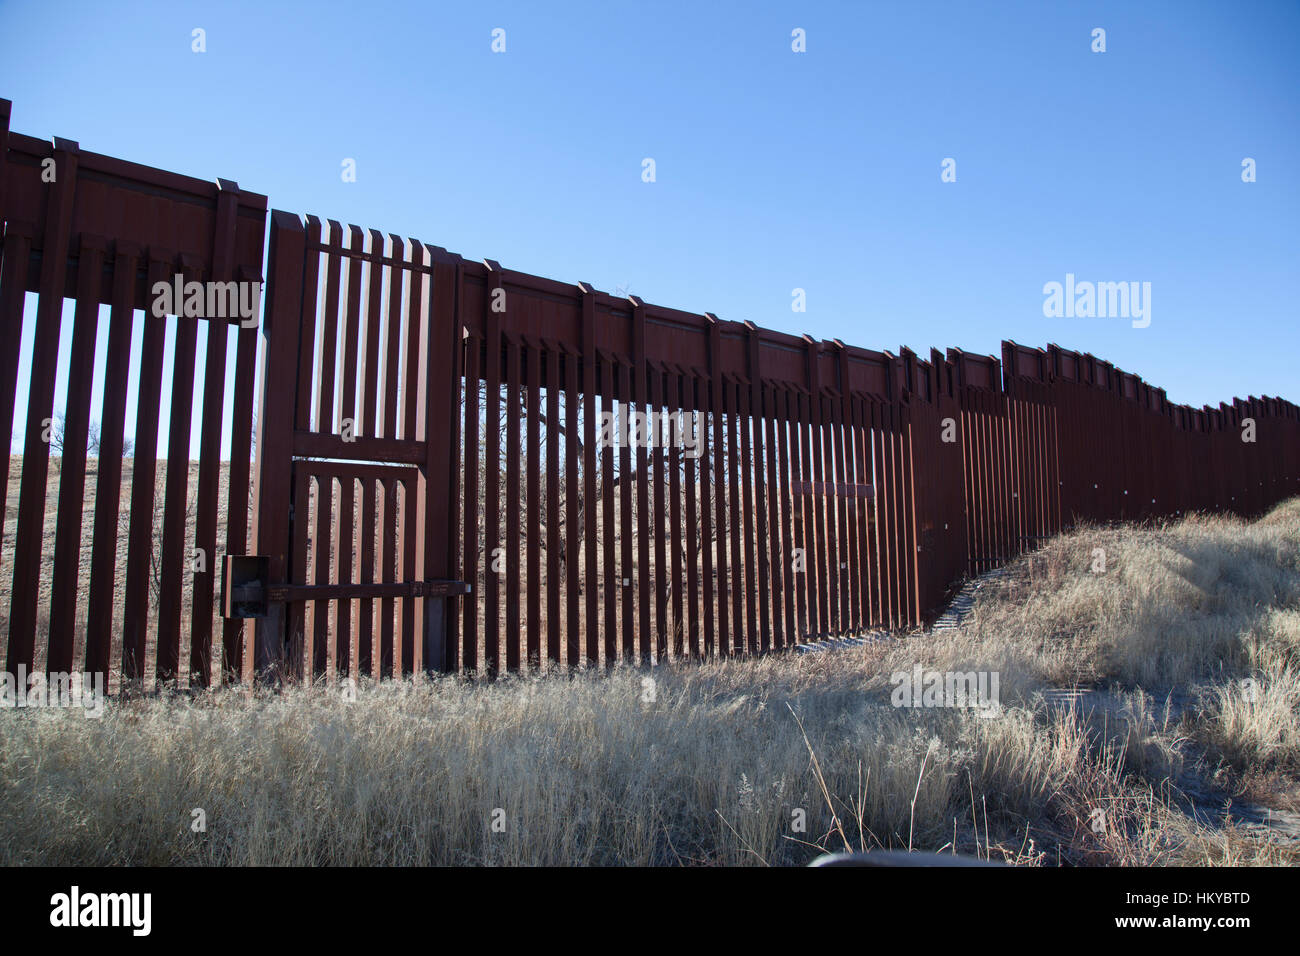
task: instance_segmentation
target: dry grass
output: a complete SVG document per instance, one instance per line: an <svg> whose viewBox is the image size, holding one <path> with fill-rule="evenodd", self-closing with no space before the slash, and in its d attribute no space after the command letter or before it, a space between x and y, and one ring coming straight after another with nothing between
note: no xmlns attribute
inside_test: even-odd
<svg viewBox="0 0 1300 956"><path fill-rule="evenodd" d="M902 635L895 641L833 653L579 675L543 674L478 683L456 678L360 687L353 696L334 686L303 687L276 694L233 689L194 698L140 699L112 704L100 721L65 711L0 711L0 864L804 864L824 848L907 848L956 852L1024 864L1271 864L1300 862L1296 845L1211 813L1213 803L1267 783L1278 807L1293 799L1300 742L1300 501L1291 501L1256 523L1199 516L1155 528L1082 529L1056 539L983 594L967 624L955 632ZM966 709L894 709L889 675L917 664L940 671L997 671L1000 676L1002 715L987 720ZM1096 686L1105 703L1090 716L1044 703L1043 690L1077 683ZM195 808L206 811L206 832L190 828ZM1106 573L1092 572L1097 548L1106 549ZM1205 786L1200 798L1187 796L1189 780ZM1106 814L1104 832L1092 828L1098 809Z"/></svg>

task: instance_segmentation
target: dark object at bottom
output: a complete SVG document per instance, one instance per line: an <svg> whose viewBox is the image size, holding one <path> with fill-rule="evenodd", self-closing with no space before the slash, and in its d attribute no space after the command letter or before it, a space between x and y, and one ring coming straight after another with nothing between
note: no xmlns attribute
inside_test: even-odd
<svg viewBox="0 0 1300 956"><path fill-rule="evenodd" d="M903 851L876 851L865 853L834 853L821 856L810 863L811 867L1000 867L1006 864L969 857L937 853L914 853Z"/></svg>

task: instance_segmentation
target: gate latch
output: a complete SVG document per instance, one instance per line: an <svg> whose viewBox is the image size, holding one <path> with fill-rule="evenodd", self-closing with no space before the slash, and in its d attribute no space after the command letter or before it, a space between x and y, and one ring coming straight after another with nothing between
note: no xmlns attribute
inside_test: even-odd
<svg viewBox="0 0 1300 956"><path fill-rule="evenodd" d="M400 582L348 583L317 585L293 584L268 584L269 557L253 555L228 555L224 557L221 598L222 615L227 618L253 618L266 616L269 604L313 600L335 600L397 598L429 598L452 597L471 593L471 586L465 582L447 579Z"/></svg>

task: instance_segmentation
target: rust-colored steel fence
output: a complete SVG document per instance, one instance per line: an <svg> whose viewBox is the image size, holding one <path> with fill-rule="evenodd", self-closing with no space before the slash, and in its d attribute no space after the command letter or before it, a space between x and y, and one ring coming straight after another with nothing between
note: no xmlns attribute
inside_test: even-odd
<svg viewBox="0 0 1300 956"><path fill-rule="evenodd" d="M1254 515L1300 490L1300 408L1272 397L1195 410L1091 355L1003 343L1001 355L889 353L770 331L467 260L418 241L275 210L271 214L262 322L153 312L155 281L261 282L266 198L9 132L9 103L0 100L0 217L5 225L0 281L0 431L12 439L21 365L29 371L22 453L0 463L7 498L0 562L7 670L114 672L141 685L183 680L200 686L265 672L305 678L463 670L489 674L545 664L588 666L764 653L833 635L924 623L960 577L996 566L1079 521L1139 520L1200 510ZM62 336L71 330L61 452L50 452ZM190 456L192 422L198 425L198 461ZM96 372L97 342L106 337L105 361Z"/></svg>
<svg viewBox="0 0 1300 956"><path fill-rule="evenodd" d="M225 181L210 183L84 151L68 140L43 141L9 131L10 103L0 100L0 217L4 225L3 263L0 267L0 443L0 485L7 497L0 547L6 672L32 671L40 631L45 672L118 672L127 681L174 680L184 669L195 684L212 679L214 634L219 636L217 665L233 675L242 669L242 622L215 615L213 563L219 550L235 554L248 550L248 488L257 329L189 317L156 317L152 309L154 282L261 281L267 200ZM51 467L51 442L61 341L70 331L61 448ZM97 449L90 478L87 454L97 343L105 341ZM11 455L21 358L30 384L21 418L22 456ZM202 382L198 461L190 462L195 382ZM122 455L128 415L133 419L134 457ZM166 414L167 453L158 457L160 417ZM223 424L232 432L226 459L221 460ZM170 392L163 393L164 364L170 369ZM65 300L74 304L70 323L64 315ZM25 308L29 292L36 295L33 311ZM201 341L205 363L195 364Z"/></svg>

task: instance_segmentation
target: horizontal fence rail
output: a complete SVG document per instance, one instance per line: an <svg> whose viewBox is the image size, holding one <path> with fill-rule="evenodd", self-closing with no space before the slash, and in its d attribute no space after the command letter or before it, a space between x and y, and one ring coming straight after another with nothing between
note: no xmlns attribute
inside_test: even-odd
<svg viewBox="0 0 1300 956"><path fill-rule="evenodd" d="M490 675L544 665L583 667L762 654L829 637L926 623L961 577L995 568L1077 522L1145 520L1205 510L1255 515L1300 490L1300 408L1269 396L1198 409L1169 403L1163 391L1088 354L1003 342L1000 356L877 351L676 310L466 259L426 243L319 218L272 211L260 324L196 314L178 304L156 316L156 282L262 282L267 200L224 181L211 184L8 132L10 104L0 100L0 330L14 344L0 362L0 429L23 450L0 463L8 500L0 556L6 671L101 671L132 687L239 680L255 672L305 679L458 671ZM50 443L62 330L72 333L61 454ZM19 358L30 365L31 394L18 417ZM107 336L107 362L95 372L96 341Z"/></svg>

